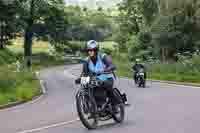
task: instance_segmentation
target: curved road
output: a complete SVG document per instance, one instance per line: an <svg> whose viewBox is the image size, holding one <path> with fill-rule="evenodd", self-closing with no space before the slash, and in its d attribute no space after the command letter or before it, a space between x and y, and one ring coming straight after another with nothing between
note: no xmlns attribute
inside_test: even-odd
<svg viewBox="0 0 200 133"><path fill-rule="evenodd" d="M92 130L91 132L98 133L121 133L125 132L130 133L196 133L200 133L200 127L199 125L200 121L200 108L199 104L200 98L200 88L196 87L189 87L178 85L171 85L163 83L148 82L148 88L136 88L133 84L131 80L125 79L118 79L115 85L119 87L123 91L127 93L130 106L126 108L126 117L124 123L120 125L118 124L114 124L112 120L104 123L100 123L101 126L96 130ZM7 109L0 110L0 132L3 133L75 133L86 133L88 132L77 119L75 104L75 96L78 86L74 85L74 79L80 74L80 65L72 65L70 66L66 66L47 69L41 72L40 78L46 81L46 85L47 93L38 99L28 103Z"/></svg>

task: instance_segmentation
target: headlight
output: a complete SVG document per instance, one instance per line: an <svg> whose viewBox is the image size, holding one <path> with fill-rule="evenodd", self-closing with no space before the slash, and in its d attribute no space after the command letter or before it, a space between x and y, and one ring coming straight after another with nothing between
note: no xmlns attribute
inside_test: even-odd
<svg viewBox="0 0 200 133"><path fill-rule="evenodd" d="M140 76L144 76L144 73L139 73Z"/></svg>

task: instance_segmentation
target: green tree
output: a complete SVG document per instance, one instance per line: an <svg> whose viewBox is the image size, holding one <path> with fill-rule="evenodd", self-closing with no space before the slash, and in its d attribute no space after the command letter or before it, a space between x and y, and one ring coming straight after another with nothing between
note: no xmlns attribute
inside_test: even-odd
<svg viewBox="0 0 200 133"><path fill-rule="evenodd" d="M199 10L199 3L197 0L194 0L190 1L186 1L179 3L173 5L173 8L169 8L168 10L168 14L165 13L165 17L160 15L158 21L156 21L152 27L152 31L157 47L161 54L162 60L165 61L168 59L174 59L176 54L178 53L191 52L191 53L195 51L195 49L198 49L199 35L200 28L198 26L200 22L197 18Z"/></svg>
<svg viewBox="0 0 200 133"><path fill-rule="evenodd" d="M152 24L156 18L156 16L158 13L158 5L157 1L153 0L123 0L119 5L119 9L120 13L119 18L118 20L120 24L119 25L120 29L119 32L120 32L116 38L117 38L116 41L120 44L119 47L123 47L125 49L129 49L127 48L131 46L129 44L133 45L135 43L129 43L129 41L131 41L132 36L137 36L139 37L142 33L149 32L149 29Z"/></svg>
<svg viewBox="0 0 200 133"><path fill-rule="evenodd" d="M1 10L0 15L0 49L3 49L5 46L5 44L9 43L9 40L15 37L16 29L16 24L17 26L16 21L17 17L16 16L16 2L14 1L7 2L2 0L0 0L0 12Z"/></svg>
<svg viewBox="0 0 200 133"><path fill-rule="evenodd" d="M142 13L145 20L145 24L148 26L152 26L151 25L154 21L156 18L158 14L159 10L158 2L157 1L159 0L143 0L142 9Z"/></svg>
<svg viewBox="0 0 200 133"><path fill-rule="evenodd" d="M111 19L113 18L109 18L102 10L101 12L93 10L87 10L76 7L70 6L65 8L66 16L67 29L66 33L68 37L66 37L70 40L73 40L86 41L90 39L94 39L97 40L102 41L109 36L112 32Z"/></svg>
<svg viewBox="0 0 200 133"><path fill-rule="evenodd" d="M43 23L47 22L45 20L53 15L57 13L56 11L64 10L64 1L62 0L22 0L17 0L19 6L18 9L20 17L24 22L25 33L24 40L24 49L25 63L29 68L31 65L32 46L32 41L34 33L33 30L34 25L38 23ZM58 15L63 15L61 14L57 14Z"/></svg>

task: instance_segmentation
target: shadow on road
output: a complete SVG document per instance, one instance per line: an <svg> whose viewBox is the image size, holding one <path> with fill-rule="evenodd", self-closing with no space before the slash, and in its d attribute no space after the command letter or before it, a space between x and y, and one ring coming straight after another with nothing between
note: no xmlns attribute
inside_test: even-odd
<svg viewBox="0 0 200 133"><path fill-rule="evenodd" d="M108 124L108 122L100 124L99 124L98 128L94 130L90 130L91 132L102 131L106 130L110 130L118 128L122 128L127 127L131 125L132 126L136 125L137 124L133 121L129 121L125 120L124 122L119 124L120 123L116 123L112 121L111 120Z"/></svg>

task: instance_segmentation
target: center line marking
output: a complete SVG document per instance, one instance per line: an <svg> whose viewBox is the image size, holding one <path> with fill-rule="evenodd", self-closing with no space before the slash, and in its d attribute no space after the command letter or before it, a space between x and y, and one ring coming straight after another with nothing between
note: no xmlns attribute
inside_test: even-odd
<svg viewBox="0 0 200 133"><path fill-rule="evenodd" d="M78 117L77 119L70 121L59 123L55 124L42 127L28 130L20 131L22 132L16 132L19 133L31 133L41 131L47 129L61 126L66 125L73 123L80 120L79 119Z"/></svg>

